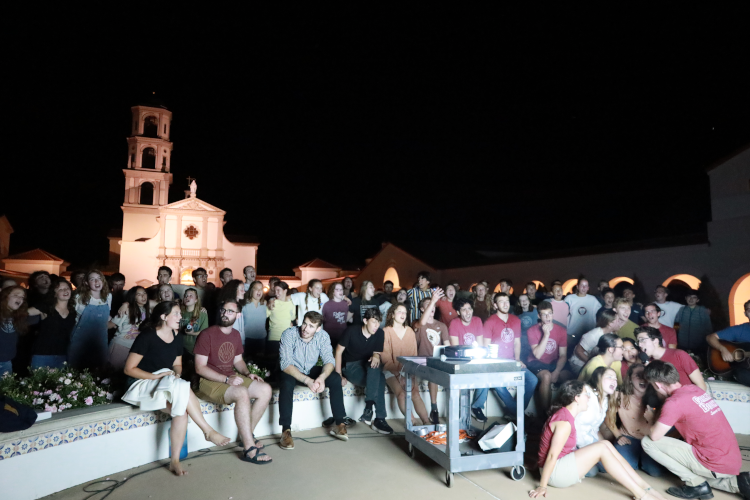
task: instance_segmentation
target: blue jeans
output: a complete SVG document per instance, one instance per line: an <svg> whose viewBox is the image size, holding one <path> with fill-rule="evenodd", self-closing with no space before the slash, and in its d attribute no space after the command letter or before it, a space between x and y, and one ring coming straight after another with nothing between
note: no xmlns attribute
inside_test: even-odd
<svg viewBox="0 0 750 500"><path fill-rule="evenodd" d="M33 355L31 361L31 368L35 369L44 367L60 369L63 369L64 364L67 360L67 356L63 355Z"/></svg>
<svg viewBox="0 0 750 500"><path fill-rule="evenodd" d="M12 373L13 369L12 368L12 361L6 361L4 362L0 362L0 376L1 378L4 373L8 372Z"/></svg>
<svg viewBox="0 0 750 500"><path fill-rule="evenodd" d="M632 437L627 438L632 442L628 445L615 444L615 448L631 466L636 471L639 467L639 460L641 470L654 477L658 477L663 475L665 471L664 467L657 462L643 451L640 440Z"/></svg>
<svg viewBox="0 0 750 500"><path fill-rule="evenodd" d="M347 362L343 371L343 376L356 386L365 387L365 400L374 402L376 409L376 418L386 419L387 415L387 410L385 400L385 389L386 385L384 376L381 368L371 368L370 364L366 361Z"/></svg>
<svg viewBox="0 0 750 500"><path fill-rule="evenodd" d="M530 371L524 368L524 404L523 409L525 410L532 398L536 387L538 383L538 378ZM517 404L515 399L506 388L501 387L492 389L501 401L507 410L515 417L517 412ZM487 399L489 390L486 388L475 390L474 399L472 404L472 408L483 408Z"/></svg>

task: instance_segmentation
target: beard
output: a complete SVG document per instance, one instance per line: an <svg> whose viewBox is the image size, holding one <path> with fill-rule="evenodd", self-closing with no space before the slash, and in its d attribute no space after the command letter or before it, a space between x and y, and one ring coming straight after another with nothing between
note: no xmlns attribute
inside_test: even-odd
<svg viewBox="0 0 750 500"><path fill-rule="evenodd" d="M234 322L228 319L222 317L220 321L220 325L223 327L227 327L232 326Z"/></svg>

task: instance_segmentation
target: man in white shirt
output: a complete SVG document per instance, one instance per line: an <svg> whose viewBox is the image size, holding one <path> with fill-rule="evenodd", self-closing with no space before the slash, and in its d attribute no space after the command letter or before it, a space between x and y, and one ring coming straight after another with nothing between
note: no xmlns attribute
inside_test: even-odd
<svg viewBox="0 0 750 500"><path fill-rule="evenodd" d="M589 283L587 279L581 278L578 282L577 286L578 290L576 294L565 297L565 301L568 305L570 309L567 332L568 338L568 349L573 350L583 334L595 328L596 324L596 312L602 307L596 297L588 294L589 288Z"/></svg>
<svg viewBox="0 0 750 500"><path fill-rule="evenodd" d="M658 286L655 291L656 302L661 310L661 316L659 320L660 323L672 328L674 327L675 318L682 305L676 302L666 300L669 293L668 287L662 286Z"/></svg>

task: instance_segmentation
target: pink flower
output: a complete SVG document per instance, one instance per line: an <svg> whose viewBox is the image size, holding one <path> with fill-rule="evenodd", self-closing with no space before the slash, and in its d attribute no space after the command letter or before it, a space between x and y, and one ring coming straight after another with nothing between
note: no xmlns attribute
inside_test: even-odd
<svg viewBox="0 0 750 500"><path fill-rule="evenodd" d="M89 406L93 404L93 398L90 396L84 400L84 403Z"/></svg>
<svg viewBox="0 0 750 500"><path fill-rule="evenodd" d="M713 381L716 379L714 377L708 377L708 379L706 380Z"/></svg>
<svg viewBox="0 0 750 500"><path fill-rule="evenodd" d="M37 391L33 391L33 395L37 396L41 394Z"/></svg>
<svg viewBox="0 0 750 500"><path fill-rule="evenodd" d="M54 392L52 390L48 390L43 393L45 395L50 395Z"/></svg>
<svg viewBox="0 0 750 500"><path fill-rule="evenodd" d="M53 412L51 413L57 412L57 407L54 405L50 406L45 404L45 406L44 411L47 412Z"/></svg>
<svg viewBox="0 0 750 500"><path fill-rule="evenodd" d="M101 383L107 385L105 384L110 384L110 382L111 382L109 378L106 378L102 380Z"/></svg>

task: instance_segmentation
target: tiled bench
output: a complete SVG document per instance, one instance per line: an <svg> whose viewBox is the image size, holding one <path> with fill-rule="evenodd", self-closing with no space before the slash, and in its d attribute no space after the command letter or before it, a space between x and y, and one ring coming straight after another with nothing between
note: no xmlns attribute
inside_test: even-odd
<svg viewBox="0 0 750 500"><path fill-rule="evenodd" d="M740 434L750 434L750 392L750 387L745 386L735 382L723 381L707 381L709 391L717 402L727 418L735 433Z"/></svg>

